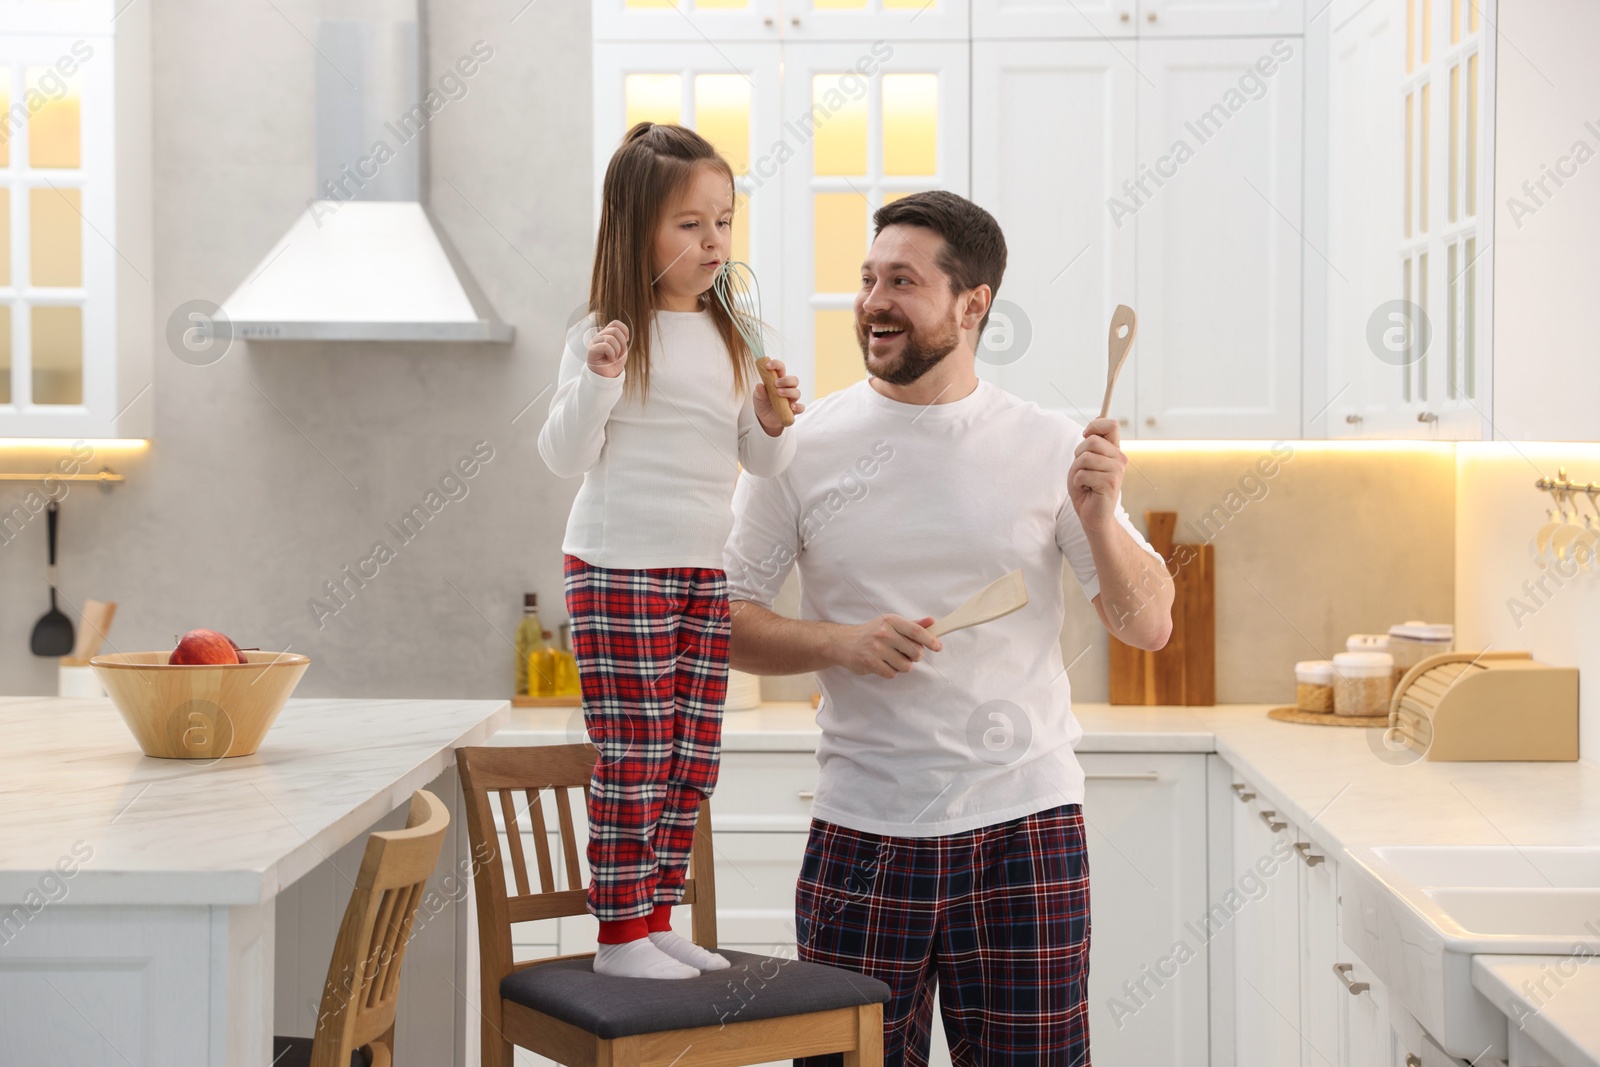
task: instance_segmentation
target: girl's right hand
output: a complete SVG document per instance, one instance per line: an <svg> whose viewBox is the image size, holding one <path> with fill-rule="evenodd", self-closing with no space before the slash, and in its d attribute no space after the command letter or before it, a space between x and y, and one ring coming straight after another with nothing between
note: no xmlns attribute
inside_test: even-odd
<svg viewBox="0 0 1600 1067"><path fill-rule="evenodd" d="M603 377L614 378L622 374L626 360L630 334L626 325L619 320L613 320L590 338L587 348L587 364L590 369Z"/></svg>

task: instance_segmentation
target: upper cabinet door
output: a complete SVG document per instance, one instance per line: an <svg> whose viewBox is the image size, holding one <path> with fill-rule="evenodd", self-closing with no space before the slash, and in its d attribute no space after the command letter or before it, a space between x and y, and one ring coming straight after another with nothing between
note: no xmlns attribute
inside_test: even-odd
<svg viewBox="0 0 1600 1067"><path fill-rule="evenodd" d="M1041 39L1080 38L1099 40L1106 38L1132 38L1138 33L1138 0L998 0L972 0L972 36L974 40L1013 39L1037 41Z"/></svg>
<svg viewBox="0 0 1600 1067"><path fill-rule="evenodd" d="M682 42L667 49L648 44L597 43L594 52L594 212L597 226L607 165L626 131L639 121L682 124L703 135L729 163L735 175L735 213L732 232L732 259L749 263L766 289L763 319L781 329L783 306L776 298L781 289L781 255L779 244L782 204L777 173L785 160L779 81L780 46L776 43L723 42L719 44Z"/></svg>
<svg viewBox="0 0 1600 1067"><path fill-rule="evenodd" d="M784 346L789 371L797 375L807 402L864 379L865 369L855 329L854 298L861 285L861 267L872 235L871 214L883 204L913 192L940 188L968 196L969 62L966 44L874 41L870 44L788 43L784 46L783 126L773 131L783 192Z"/></svg>
<svg viewBox="0 0 1600 1067"><path fill-rule="evenodd" d="M978 41L973 45L973 199L994 215L1006 233L1008 265L978 356L978 374L1010 392L1085 422L1097 415L1104 388L1108 323L1117 303L1135 304L1135 225L1108 210L1123 181L1136 178L1134 43L1099 41ZM1131 374L1113 398L1112 414L1127 425L1135 409Z"/></svg>
<svg viewBox="0 0 1600 1067"><path fill-rule="evenodd" d="M892 42L924 40L967 41L969 34L969 0L782 0L782 30L786 40L862 42L876 40Z"/></svg>
<svg viewBox="0 0 1600 1067"><path fill-rule="evenodd" d="M1179 37L1269 35L1301 35L1305 27L1305 0L1138 0L1137 20L1141 37ZM1312 0L1319 6L1325 0Z"/></svg>
<svg viewBox="0 0 1600 1067"><path fill-rule="evenodd" d="M592 0L594 38L598 41L695 41L717 40L776 41L781 37L780 0Z"/></svg>
<svg viewBox="0 0 1600 1067"><path fill-rule="evenodd" d="M104 36L0 36L0 110L25 117L0 144L0 437L121 437L147 434L148 404L131 418L121 392L133 375L119 383L118 294L120 269L126 263L126 283L149 280L147 248L130 238L124 243L142 262L142 272L112 244L119 232L115 156L114 41ZM138 345L147 382L149 337Z"/></svg>
<svg viewBox="0 0 1600 1067"><path fill-rule="evenodd" d="M1301 40L1217 39L1139 42L1139 166L1114 205L1119 220L1136 224L1139 330L1130 358L1137 375L1138 436L1165 438L1292 438L1300 436L1302 255L1316 255L1301 238L1301 138L1303 46Z"/></svg>

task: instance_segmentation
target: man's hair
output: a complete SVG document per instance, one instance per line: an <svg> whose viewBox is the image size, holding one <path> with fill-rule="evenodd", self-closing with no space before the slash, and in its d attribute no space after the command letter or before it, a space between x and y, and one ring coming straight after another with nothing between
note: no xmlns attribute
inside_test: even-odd
<svg viewBox="0 0 1600 1067"><path fill-rule="evenodd" d="M905 196L882 206L874 214L874 237L889 225L921 226L941 236L945 240L936 265L949 278L952 294L958 294L986 283L991 291L991 311L1005 270L1007 255L1006 244L1000 226L989 212L966 198L945 190L932 190ZM990 315L987 311L979 326L980 337L986 327Z"/></svg>

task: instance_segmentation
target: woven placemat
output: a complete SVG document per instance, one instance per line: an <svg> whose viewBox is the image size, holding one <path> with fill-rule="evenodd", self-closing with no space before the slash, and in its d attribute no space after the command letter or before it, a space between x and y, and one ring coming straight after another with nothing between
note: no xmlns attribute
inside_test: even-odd
<svg viewBox="0 0 1600 1067"><path fill-rule="evenodd" d="M1340 716L1331 712L1325 713L1306 712L1291 706L1272 708L1268 713L1268 717L1276 720L1295 723L1326 726L1355 727L1386 727L1390 724L1388 714L1374 716Z"/></svg>

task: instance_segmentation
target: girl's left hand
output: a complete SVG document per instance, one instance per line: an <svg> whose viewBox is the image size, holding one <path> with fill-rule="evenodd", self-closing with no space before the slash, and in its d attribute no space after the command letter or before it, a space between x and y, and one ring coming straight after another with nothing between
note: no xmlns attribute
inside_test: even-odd
<svg viewBox="0 0 1600 1067"><path fill-rule="evenodd" d="M758 381L754 387L754 409L759 421L770 436L779 436L785 427L767 395L765 384ZM804 404L799 399L800 393L798 376L785 375L785 367L781 360L771 359L767 365L776 378L778 395L787 399L794 414L799 415L804 409Z"/></svg>

